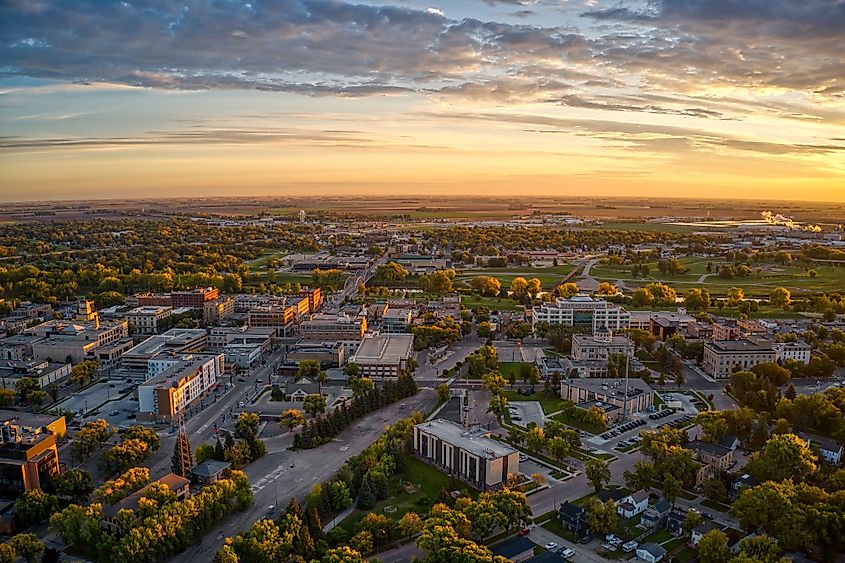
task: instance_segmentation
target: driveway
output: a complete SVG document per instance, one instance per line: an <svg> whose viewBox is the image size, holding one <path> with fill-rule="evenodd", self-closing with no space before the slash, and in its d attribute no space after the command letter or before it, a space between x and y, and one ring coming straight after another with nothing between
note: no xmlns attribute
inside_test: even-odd
<svg viewBox="0 0 845 563"><path fill-rule="evenodd" d="M539 401L517 401L508 403L509 408L511 407L517 411L521 421L514 421L512 415L512 423L525 427L531 422L535 422L540 427L544 427L545 416Z"/></svg>

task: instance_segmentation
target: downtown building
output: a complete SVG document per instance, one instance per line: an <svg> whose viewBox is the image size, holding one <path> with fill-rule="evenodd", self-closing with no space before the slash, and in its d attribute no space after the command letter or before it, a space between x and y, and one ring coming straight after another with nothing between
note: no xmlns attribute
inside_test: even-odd
<svg viewBox="0 0 845 563"><path fill-rule="evenodd" d="M413 439L413 453L420 460L441 470L447 475L454 477L481 491L501 488L507 481L509 474L519 475L519 453L515 449L504 443L488 437L487 432L480 430L472 431L452 421L441 419L436 419L415 425Z"/></svg>
<svg viewBox="0 0 845 563"><path fill-rule="evenodd" d="M224 354L188 354L181 356L174 356L160 359L160 362L170 364L138 387L139 410L138 420L172 422L188 409L205 397L216 387L224 370Z"/></svg>
<svg viewBox="0 0 845 563"><path fill-rule="evenodd" d="M560 325L583 328L595 333L598 329L619 330L629 328L631 317L630 313L622 307L606 301L579 294L569 299L558 298L555 302L542 304L532 308L532 327L536 329L537 323L546 323L550 325Z"/></svg>
<svg viewBox="0 0 845 563"><path fill-rule="evenodd" d="M715 378L729 378L733 371L748 370L761 363L772 363L776 361L776 353L771 341L761 338L749 338L740 340L716 340L704 343L702 364L706 373Z"/></svg>

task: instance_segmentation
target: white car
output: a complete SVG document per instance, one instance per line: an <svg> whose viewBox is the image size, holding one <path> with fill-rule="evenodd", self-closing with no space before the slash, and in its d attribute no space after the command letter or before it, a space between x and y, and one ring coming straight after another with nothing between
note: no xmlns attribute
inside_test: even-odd
<svg viewBox="0 0 845 563"><path fill-rule="evenodd" d="M569 548L562 548L558 553L565 558L570 558L575 556L577 552L573 549Z"/></svg>
<svg viewBox="0 0 845 563"><path fill-rule="evenodd" d="M544 548L547 550L551 551L557 549L558 545L556 542L550 542L546 544L545 544Z"/></svg>

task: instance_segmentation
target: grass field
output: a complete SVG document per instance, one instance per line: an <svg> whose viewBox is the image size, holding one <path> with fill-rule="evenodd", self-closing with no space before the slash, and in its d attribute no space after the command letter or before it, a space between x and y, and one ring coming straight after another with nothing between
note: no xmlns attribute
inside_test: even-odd
<svg viewBox="0 0 845 563"><path fill-rule="evenodd" d="M562 409L567 402L559 398L549 396L540 392L536 392L530 395L525 395L513 390L505 390L504 393L509 402L537 401L540 402L542 409L547 415Z"/></svg>
<svg viewBox="0 0 845 563"><path fill-rule="evenodd" d="M482 306L491 311L521 311L525 308L521 304L506 298L495 297L484 297L476 295L461 295L461 302L466 308L471 309Z"/></svg>
<svg viewBox="0 0 845 563"><path fill-rule="evenodd" d="M535 268L528 266L515 266L511 268L497 268L471 269L461 270L457 272L456 279L468 281L477 276L483 275L497 278L501 282L503 290L507 290L514 279L519 276L529 279L536 277L541 281L543 288L549 290L553 289L563 281L564 277L568 275L575 267L567 264L545 268Z"/></svg>
<svg viewBox="0 0 845 563"><path fill-rule="evenodd" d="M683 274L663 274L658 270L656 261L647 263L650 268L649 278L635 278L631 276L631 265L619 265L597 264L591 268L590 275L601 281L611 281L622 280L628 288L640 287L652 282L661 281L673 287L680 293L692 287L706 287L714 296L724 296L730 287L742 287L747 297L766 297L771 290L777 287L785 287L796 293L814 293L841 290L845 285L845 268L830 266L820 266L814 269L818 274L812 278L807 271L797 266L784 266L768 264L751 265L752 272L748 277L722 278L717 273L722 262L716 259L695 257L686 257L679 259L690 271ZM707 263L713 263L713 272L707 273Z"/></svg>
<svg viewBox="0 0 845 563"><path fill-rule="evenodd" d="M426 513L436 501L441 490L449 485L449 477L432 467L414 458L408 456L405 461L406 467L404 474L392 477L389 484L392 497L386 500L379 501L372 510L355 510L338 525L351 534L357 533L357 526L360 521L367 513L372 512L384 515L393 522L398 522L405 513L412 511L422 514ZM417 492L407 493L401 485L402 479L418 487ZM458 488L474 497L476 493L466 486L461 484ZM394 507L395 511L387 512L383 509L388 506ZM426 503L419 503L420 499L425 499Z"/></svg>

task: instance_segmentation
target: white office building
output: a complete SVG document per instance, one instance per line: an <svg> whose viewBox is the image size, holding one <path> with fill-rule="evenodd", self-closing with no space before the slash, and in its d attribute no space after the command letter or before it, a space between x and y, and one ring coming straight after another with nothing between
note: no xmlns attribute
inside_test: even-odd
<svg viewBox="0 0 845 563"><path fill-rule="evenodd" d="M544 303L532 309L532 326L536 327L537 323L544 322L553 325L562 325L588 328L594 332L600 328L615 330L630 328L630 313L622 307L600 299L596 299L580 294L570 299L559 299L551 303Z"/></svg>

